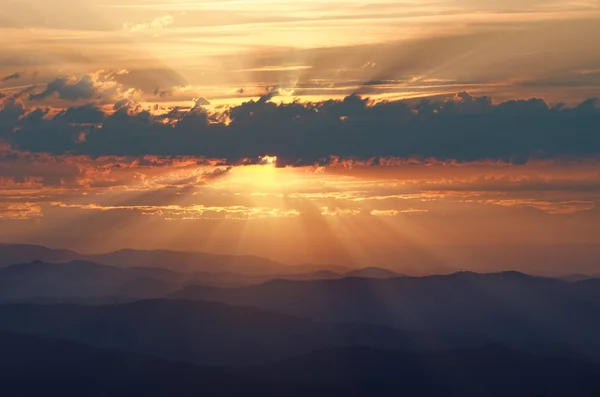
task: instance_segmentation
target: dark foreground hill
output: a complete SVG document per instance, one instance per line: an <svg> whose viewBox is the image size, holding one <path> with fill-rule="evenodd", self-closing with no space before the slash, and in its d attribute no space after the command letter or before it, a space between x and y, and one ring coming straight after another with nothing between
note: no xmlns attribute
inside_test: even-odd
<svg viewBox="0 0 600 397"><path fill-rule="evenodd" d="M457 396L466 397L557 396L572 397L595 396L600 389L600 365L575 360L538 357L525 351L511 348L501 345L492 345L478 348L419 353L379 350L361 347L348 347L321 351L264 366L250 371L253 375L266 379L311 384L371 396Z"/></svg>
<svg viewBox="0 0 600 397"><path fill-rule="evenodd" d="M398 351L388 351L356 347L344 347L319 351L257 367L235 369L198 367L191 364L169 361L122 351L96 348L68 341L0 332L0 392L6 396L31 397L45 395L98 397L243 396L328 397L332 396L363 397L411 396L432 397L520 397L524 396L571 397L589 397L600 389L600 368L595 364L577 360L540 358L523 351L496 345L477 348L421 353Z"/></svg>
<svg viewBox="0 0 600 397"><path fill-rule="evenodd" d="M200 367L185 363L172 362L146 356L112 350L96 348L69 341L14 334L0 331L0 394L4 396L19 397L57 396L66 397L135 397L202 396L228 397L239 396L304 396L308 395L329 396L335 394L325 386L312 389L299 383L287 384L279 381L257 380L229 370Z"/></svg>
<svg viewBox="0 0 600 397"><path fill-rule="evenodd" d="M0 329L21 333L58 337L77 341L100 347L120 349L145 354L149 354L167 359L187 361L205 365L226 365L235 366L252 365L302 354L325 348L352 345L370 346L386 349L432 350L481 345L487 341L470 335L434 334L398 330L387 327L356 324L333 324L303 319L253 308L228 306L223 304L172 300L151 300L129 303L97 306L63 305L41 305L21 304L0 306Z"/></svg>

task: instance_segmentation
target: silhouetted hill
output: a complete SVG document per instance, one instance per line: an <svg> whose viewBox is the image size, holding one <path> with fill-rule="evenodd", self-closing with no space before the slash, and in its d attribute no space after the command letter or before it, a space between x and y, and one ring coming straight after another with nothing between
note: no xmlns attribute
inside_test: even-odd
<svg viewBox="0 0 600 397"><path fill-rule="evenodd" d="M162 297L172 293L180 288L181 288L182 282L168 281L150 277L140 277L119 285L111 289L111 292L114 297L137 299L149 299Z"/></svg>
<svg viewBox="0 0 600 397"><path fill-rule="evenodd" d="M500 345L491 345L486 347L423 353L416 353L396 351L384 351L361 347L347 347L315 352L307 355L273 363L252 371L257 377L321 385L338 389L342 389L369 396L396 396L400 395L421 396L501 397L516 396L589 396L600 390L600 366L583 361L553 358L542 358L524 351Z"/></svg>
<svg viewBox="0 0 600 397"><path fill-rule="evenodd" d="M317 272L300 273L296 274L292 273L254 274L252 275L227 272L196 272L189 275L186 279L189 284L194 284L210 286L225 287L237 287L246 286L263 283L270 280L277 279L295 280L299 281L329 279L341 278L342 276L336 273L328 271L315 271Z"/></svg>
<svg viewBox="0 0 600 397"><path fill-rule="evenodd" d="M471 332L488 336L497 340L536 341L540 343L576 345L580 351L592 351L600 358L600 287L592 280L576 283L570 283L554 279L533 277L515 272L492 274L477 274L464 272L446 276L435 276L419 278L405 277L389 279L365 279L349 278L334 280L300 282L277 280L250 287L234 289L209 289L191 286L172 296L181 299L194 299L247 305L318 320L340 322L348 321L387 325L404 329L412 329L430 332Z"/></svg>
<svg viewBox="0 0 600 397"><path fill-rule="evenodd" d="M53 263L62 262L67 262L82 259L82 255L73 251L67 250L47 248L42 246L23 244L0 244L0 267L3 267L11 265L36 261L44 261Z"/></svg>
<svg viewBox="0 0 600 397"><path fill-rule="evenodd" d="M376 396L471 397L488 396L493 397L544 396L587 397L600 390L600 369L598 365L579 360L552 358L541 358L524 351L496 345L477 348L424 352L390 351L361 347L343 347L321 350L255 367L233 369L204 367L111 349L97 348L66 340L10 333L0 330L0 372L2 376L0 391L7 396L31 397L43 395L104 397L237 396L285 397Z"/></svg>
<svg viewBox="0 0 600 397"><path fill-rule="evenodd" d="M253 274L276 273L285 268L283 264L263 258L251 256L217 255L194 252L183 252L164 250L147 251L126 249L110 253L87 255L88 259L95 262L121 267L161 267L180 272L190 273L199 271L212 272L229 272L243 274Z"/></svg>
<svg viewBox="0 0 600 397"><path fill-rule="evenodd" d="M571 282L576 282L583 281L591 279L600 279L600 274L590 274L592 275L584 274L574 274L566 276L560 277L560 279Z"/></svg>
<svg viewBox="0 0 600 397"><path fill-rule="evenodd" d="M286 271L286 266L277 262L253 256L216 255L196 252L184 252L164 250L140 250L126 249L109 253L86 255L67 250L53 249L41 246L20 244L12 245L0 245L0 267L35 261L39 261L51 263L58 263L74 261L85 261L118 267L152 267L163 268L179 272L191 273L200 271L215 272L231 272L243 274L281 273Z"/></svg>
<svg viewBox="0 0 600 397"><path fill-rule="evenodd" d="M334 264L325 264L305 263L300 264L286 266L292 274L313 273L322 271L331 272L340 275L354 270L354 268L346 266Z"/></svg>
<svg viewBox="0 0 600 397"><path fill-rule="evenodd" d="M187 252L164 250L142 250L126 249L108 253L86 255L67 250L53 249L41 246L18 244L14 245L0 244L0 268L13 265L37 261L49 263L62 263L74 261L81 261L92 262L122 268L138 267L153 268L161 268L181 273L194 273L208 275L212 275L220 285L248 285L277 277L293 277L297 275L297 279L312 279L309 274L314 274L316 278L333 278L334 273L341 274L352 270L338 265L303 264L290 266L260 257L244 255L220 255L197 252Z"/></svg>
<svg viewBox="0 0 600 397"><path fill-rule="evenodd" d="M173 293L187 285L196 285L227 287L236 287L257 284L276 278L295 280L337 279L345 276L326 271L284 275L248 275L225 272L214 273L208 272L180 273L157 267L128 267L124 268L84 261L75 261L64 263L49 263L35 261L28 263L12 265L0 269L0 301L31 301L35 299L46 299L50 300L58 298L77 301L90 298L105 298L109 297L134 299L157 298Z"/></svg>
<svg viewBox="0 0 600 397"><path fill-rule="evenodd" d="M0 331L0 391L2 395L21 397L35 397L47 395L57 396L116 397L127 397L138 396L142 397L197 396L275 396L288 395L303 396L310 395L329 396L336 391L329 391L326 387L315 389L297 384L287 384L276 381L255 380L244 375L223 369L197 367L190 364L173 362L126 352L96 348L69 341L14 334Z"/></svg>
<svg viewBox="0 0 600 397"><path fill-rule="evenodd" d="M480 345L486 341L471 335L433 334L397 330L388 327L353 324L334 324L317 322L247 307L232 307L222 304L186 301L164 300L153 300L122 304L98 306L62 305L39 305L21 304L0 306L0 329L16 332L58 337L77 341L100 347L115 348L172 359L210 365L250 365L305 353L327 347L351 345L371 346L387 349L437 349Z"/></svg>
<svg viewBox="0 0 600 397"><path fill-rule="evenodd" d="M347 277L370 278L382 278L382 279L406 276L406 275L399 273L386 269L375 267L369 267L367 268L360 269L345 273L344 276Z"/></svg>
<svg viewBox="0 0 600 397"><path fill-rule="evenodd" d="M53 264L36 261L29 263L0 268L0 300L13 300L37 298L80 297L124 296L137 297L157 297L176 290L186 284L184 275L178 274L165 269L153 268L131 268L123 269L91 262L77 261ZM145 282L144 288L139 287L141 282Z"/></svg>

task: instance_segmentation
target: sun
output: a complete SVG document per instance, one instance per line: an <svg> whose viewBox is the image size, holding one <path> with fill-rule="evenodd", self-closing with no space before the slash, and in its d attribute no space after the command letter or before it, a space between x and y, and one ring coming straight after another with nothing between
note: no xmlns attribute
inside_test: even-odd
<svg viewBox="0 0 600 397"><path fill-rule="evenodd" d="M256 194L264 193L275 194L283 194L298 187L298 185L302 185L305 181L304 177L306 173L304 169L286 166L280 163L280 159L275 156L266 155L259 157L255 164L235 166L231 170L226 178L221 182L230 186L235 186L241 192L250 192Z"/></svg>
<svg viewBox="0 0 600 397"><path fill-rule="evenodd" d="M270 156L267 155L259 157L260 161L260 164L265 165L272 164L276 164L277 162L277 157L275 156Z"/></svg>

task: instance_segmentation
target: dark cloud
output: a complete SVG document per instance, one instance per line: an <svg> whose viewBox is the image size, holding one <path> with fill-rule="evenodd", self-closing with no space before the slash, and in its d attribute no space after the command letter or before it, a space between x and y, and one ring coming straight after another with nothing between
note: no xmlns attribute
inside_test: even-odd
<svg viewBox="0 0 600 397"><path fill-rule="evenodd" d="M91 104L87 104L77 107L72 107L65 110L56 115L54 119L58 121L59 120L63 122L70 123L86 124L88 123L93 124L100 123L104 120L105 114L100 108L95 105Z"/></svg>
<svg viewBox="0 0 600 397"><path fill-rule="evenodd" d="M60 78L56 79L47 84L46 89L40 93L30 95L30 100L39 100L44 99L56 94L60 99L69 100L92 99L97 95L95 86L92 77L86 75L77 81L71 83L68 79Z"/></svg>
<svg viewBox="0 0 600 397"><path fill-rule="evenodd" d="M16 80L21 78L21 74L19 73L15 73L8 75L0 79L1 82L4 82L12 80Z"/></svg>
<svg viewBox="0 0 600 397"><path fill-rule="evenodd" d="M275 97L279 95L279 93L277 90L273 90L269 89L269 92L259 98L258 103L265 103L271 100Z"/></svg>
<svg viewBox="0 0 600 397"><path fill-rule="evenodd" d="M206 98L202 97L198 98L195 98L194 101L195 102L194 107L196 108L204 106L209 106L211 103Z"/></svg>
<svg viewBox="0 0 600 397"><path fill-rule="evenodd" d="M202 180L214 180L222 177L226 175L232 170L231 166L227 167L221 168L216 168L213 170L204 172L202 175Z"/></svg>
<svg viewBox="0 0 600 397"><path fill-rule="evenodd" d="M161 98L168 97L173 95L173 90L171 89L164 89L156 88L154 91L154 96L157 96Z"/></svg>
<svg viewBox="0 0 600 397"><path fill-rule="evenodd" d="M0 134L5 132L4 128L13 126L19 119L21 117L25 114L25 110L22 104L14 100L10 99L4 101L1 106L0 115L0 126L4 127Z"/></svg>
<svg viewBox="0 0 600 397"><path fill-rule="evenodd" d="M229 108L224 114L214 115L200 105L188 110L179 109L164 115L154 115L127 101L119 103L112 114L104 114L96 107L89 105L69 109L49 120L42 109L19 119L13 108L6 108L0 112L4 137L23 150L59 153L68 151L96 156L105 155L120 155L199 156L224 159L231 163L266 155L277 156L280 164L293 165L327 163L332 156L361 160L395 157L404 158L455 160L460 162L491 160L521 163L531 158L586 157L600 156L600 109L596 100L585 101L577 107L550 106L541 99L515 100L494 104L489 97L475 97L465 92L444 100L424 100L417 102L384 102L373 104L367 98L351 95L340 101L330 100L322 102L277 104L269 101L277 92L273 90L257 101L251 101ZM201 98L198 105L209 103ZM85 140L79 139L84 132Z"/></svg>

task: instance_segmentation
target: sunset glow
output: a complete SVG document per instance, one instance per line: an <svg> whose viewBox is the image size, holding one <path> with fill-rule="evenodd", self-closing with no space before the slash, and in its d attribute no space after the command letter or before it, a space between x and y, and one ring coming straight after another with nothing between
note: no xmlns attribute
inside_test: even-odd
<svg viewBox="0 0 600 397"><path fill-rule="evenodd" d="M11 1L0 22L0 241L36 243L96 252L128 247L197 250L259 254L286 262L365 262L415 268L443 259L457 265L502 268L501 262L484 265L482 258L493 258L498 245L512 245L531 269L554 271L563 265L560 252L544 254L544 246L562 252L573 246L595 247L600 241L598 204L600 200L600 144L594 128L599 122L600 52L591 38L600 37L600 9L597 1L386 1L252 1L113 0L81 1ZM583 254L578 263L584 268L593 262L593 254ZM111 231L98 240L95 230Z"/></svg>
<svg viewBox="0 0 600 397"><path fill-rule="evenodd" d="M401 396L436 397L600 397L600 0L0 0L0 388L5 396L201 397L378 397Z"/></svg>

